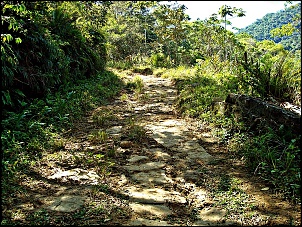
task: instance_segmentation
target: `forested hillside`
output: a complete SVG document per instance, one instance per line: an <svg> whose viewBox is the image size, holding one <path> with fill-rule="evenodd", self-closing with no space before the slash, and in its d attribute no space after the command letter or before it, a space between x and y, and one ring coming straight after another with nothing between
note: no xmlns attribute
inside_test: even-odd
<svg viewBox="0 0 302 227"><path fill-rule="evenodd" d="M297 50L301 49L301 20L299 20L299 14L301 16L301 3L297 3L294 7L291 6L279 11L275 13L270 13L266 15L262 18L253 23L245 28L239 30L238 33L246 33L254 37L258 41L267 40L271 40L276 43L280 43L288 50ZM282 36L274 36L271 34L271 30L285 26L289 23L293 23L297 31L294 31L293 34Z"/></svg>
<svg viewBox="0 0 302 227"><path fill-rule="evenodd" d="M260 206L248 203L239 182L249 183L266 197L277 196L291 208L300 203L301 182L300 165L300 134L289 120L291 116L299 125L301 113L301 60L300 31L293 30L301 23L301 16L293 21L293 15L300 12L301 5L268 16L246 28L244 33L234 33L225 29L227 14L244 18L244 10L223 5L216 13L206 20L189 21L185 6L175 2L137 1L1 1L1 62L2 102L1 135L2 225L79 225L102 224L120 225L122 220L127 220L132 214L126 207L130 199L115 190L125 181L116 177L126 177L135 185L130 178L134 174L125 161L130 160L134 166L149 159L153 160L151 167L161 171L154 179L162 179L164 171L172 179L168 188L182 194L182 206L170 204L173 209L181 208L187 211L177 216L169 214L166 220L177 223L179 217L185 224L194 222L199 211L205 206L228 207L225 215L241 224L268 224L274 211L265 217ZM73 187L93 200L70 215L45 209L49 195L57 196ZM186 199L189 191L186 183L180 189L177 172L187 170L185 176L210 193L215 203L205 202L195 209ZM230 95L248 97L244 104L250 104L250 100L257 100L262 103L263 110L268 116L258 116L253 113L260 105L252 106L246 115L242 115L243 106L228 108L226 101ZM82 176L81 180L76 177L67 182L50 177L60 170ZM194 160L205 150L201 145L207 147L207 151L220 158L209 163ZM228 170L233 174L230 167L239 168L244 177L243 181L227 176L223 171ZM293 217L288 213L275 220L278 225L292 223ZM266 109L273 105L286 120L281 122ZM185 135L181 128L192 123L196 135ZM142 123L152 123L153 131L162 135L152 137ZM185 149L177 154L169 148L171 144L176 147L179 142ZM189 156L194 163L194 172L189 172L193 165L181 162ZM84 180L98 182L90 187L80 183ZM161 148L161 155L150 152L151 148ZM113 196L109 210L106 198ZM95 172L91 175L80 175L91 170ZM272 41L269 35L270 32L277 36ZM76 204L77 199L72 198L71 204ZM132 158L134 150L139 157ZM295 39L291 42L284 34ZM191 153L186 155L186 145Z"/></svg>

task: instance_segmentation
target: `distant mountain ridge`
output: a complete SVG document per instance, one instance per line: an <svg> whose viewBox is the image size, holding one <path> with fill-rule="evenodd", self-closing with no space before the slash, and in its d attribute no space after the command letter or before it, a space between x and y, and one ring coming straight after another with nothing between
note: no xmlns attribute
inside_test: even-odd
<svg viewBox="0 0 302 227"><path fill-rule="evenodd" d="M301 14L301 3L297 3L294 8L289 7L283 10L281 10L275 13L271 13L267 14L261 19L257 19L257 21L246 27L238 30L238 33L242 33L244 32L254 37L257 41L268 40L272 40L276 43L280 43L288 50L297 50L301 49L301 34L297 32L290 36L278 37L271 37L270 32L272 29L280 27L288 23L291 23L296 14ZM301 32L301 18L300 21L296 28L300 27Z"/></svg>

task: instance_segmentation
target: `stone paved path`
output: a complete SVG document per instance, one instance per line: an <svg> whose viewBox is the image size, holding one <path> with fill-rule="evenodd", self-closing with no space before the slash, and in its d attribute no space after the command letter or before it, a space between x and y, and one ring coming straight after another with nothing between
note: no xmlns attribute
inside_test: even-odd
<svg viewBox="0 0 302 227"><path fill-rule="evenodd" d="M127 178L119 189L119 193L128 197L130 202L129 204L135 214L125 225L169 226L168 217L180 210L187 214L195 208L201 207L208 202L207 192L202 189L197 187L194 182L200 180L200 174L198 170L200 163L205 164L214 159L203 147L199 145L198 141L190 129L186 126L186 122L175 115L174 105L177 97L177 90L170 80L156 77L151 75L140 75L144 85L144 95L147 95L147 100L138 101L134 101L130 99L125 102L131 107L129 113L135 116L136 122L146 130L148 136L155 141L154 145L143 145L142 150L144 155L138 153L129 155L123 168L126 172ZM225 211L216 209L210 207L197 215L197 220L189 225L216 225L224 219ZM113 127L106 132L118 135Z"/></svg>
<svg viewBox="0 0 302 227"><path fill-rule="evenodd" d="M98 108L71 132L72 137L65 145L64 149L53 154L61 158L59 162L51 163L51 154L47 156L45 164L41 164L37 171L50 182L37 181L37 185L43 187L43 193L38 192L34 197L41 205L39 209L43 208L55 214L59 214L67 217L84 209L89 213L90 209L100 213L98 206L106 210L107 218L99 217L98 213L88 222L97 225L154 226L193 226L242 225L243 223L238 216L233 216L230 220L225 206L212 206L215 202L209 194L208 182L212 172L213 164L223 161L209 154L207 150L200 145L200 139L206 143L214 143L218 141L205 131L197 131L196 123L181 118L177 115L174 107L177 96L177 91L171 80L149 75L136 75L142 79L145 88L141 94L134 94L132 89L123 93L128 95L126 99L118 97L108 105ZM99 155L110 146L114 149L113 159L115 163L110 174L104 177L95 164L88 165L87 160L88 155ZM107 132L108 137L106 144L92 142L88 137L95 129ZM249 217L249 223L266 224L269 218L265 212ZM96 127L94 116L98 116L104 109L104 113L111 112L113 117ZM111 191L106 194L96 189L106 183ZM81 159L88 166L78 165L76 161ZM132 81L135 75L128 75L127 80ZM259 190L254 196L259 196ZM221 166L217 166L219 172Z"/></svg>

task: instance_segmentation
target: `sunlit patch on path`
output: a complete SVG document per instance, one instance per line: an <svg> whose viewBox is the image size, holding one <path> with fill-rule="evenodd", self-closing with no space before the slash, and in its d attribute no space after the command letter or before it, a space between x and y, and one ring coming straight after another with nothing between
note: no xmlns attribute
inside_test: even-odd
<svg viewBox="0 0 302 227"><path fill-rule="evenodd" d="M45 192L35 192L35 198L40 204L37 208L37 213L45 210L55 216L62 217L76 215L81 215L86 225L163 226L198 226L241 225L251 223L260 225L267 224L270 218L267 214L255 211L251 209L246 211L244 207L255 207L255 197L248 197L239 187L238 181L236 187L232 188L232 163L226 167L220 166L225 161L217 157L213 151L209 153L209 147L219 143L207 130L200 133L198 123L179 117L175 108L177 97L177 91L171 80L148 75L129 75L124 79L131 81L134 76L140 76L144 85L141 93L127 90L108 105L96 108L91 114L76 126L66 143L64 149L45 156L40 167L36 170L47 184ZM217 196L213 196L214 190L218 191ZM246 218L243 223L241 217Z"/></svg>

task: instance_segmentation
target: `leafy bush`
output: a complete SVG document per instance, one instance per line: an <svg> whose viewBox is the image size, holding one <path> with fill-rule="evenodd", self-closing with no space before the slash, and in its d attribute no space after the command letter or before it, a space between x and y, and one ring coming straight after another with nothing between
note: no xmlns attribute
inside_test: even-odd
<svg viewBox="0 0 302 227"><path fill-rule="evenodd" d="M258 175L265 180L275 188L275 190L283 192L287 198L296 199L299 197L301 188L300 184L301 180L300 169L300 164L301 156L300 158L299 138L294 138L289 141L284 140L284 138L277 135L277 133L271 130L267 130L264 134L251 137L244 142L240 154L243 154L246 160L246 164Z"/></svg>
<svg viewBox="0 0 302 227"><path fill-rule="evenodd" d="M170 57L165 55L164 53L154 53L156 54L152 54L150 58L150 64L155 67L163 67L170 68L174 66L174 64Z"/></svg>
<svg viewBox="0 0 302 227"><path fill-rule="evenodd" d="M255 48L250 47L249 52L245 52L245 58L242 64L245 71L242 72L241 79L242 86L246 88L250 87L252 95L259 96L263 98L271 96L280 101L288 101L298 105L301 105L300 101L301 93L300 89L301 85L301 61L300 52L292 53L283 49L282 44L276 44L272 41L265 40L257 43Z"/></svg>
<svg viewBox="0 0 302 227"><path fill-rule="evenodd" d="M57 91L60 86L66 86L69 82L74 81L95 75L104 69L106 61L106 52L104 44L104 37L97 27L82 20L87 17L90 13L85 3L69 2L53 3L55 2L27 2L20 4L6 1L1 3L1 7L3 24L3 33L5 34L2 39L1 52L1 58L3 63L2 72L2 103L6 109L12 107L16 109L32 99L44 96L50 91Z"/></svg>
<svg viewBox="0 0 302 227"><path fill-rule="evenodd" d="M21 172L28 169L28 165L33 161L40 158L43 151L50 148L58 149L62 144L63 141L56 141L60 133L72 126L73 122L80 118L88 111L100 104L104 104L114 96L115 96L122 86L120 79L111 72L105 71L105 72L93 78L79 81L77 84L71 84L67 87L62 88L54 94L49 94L43 99L34 99L31 104L23 110L19 112L15 112L3 111L3 117L1 123L3 131L1 135L2 167L3 178L5 182L13 180L16 175L17 171Z"/></svg>
<svg viewBox="0 0 302 227"><path fill-rule="evenodd" d="M244 157L247 165L251 172L257 173L260 177L268 182L276 191L281 192L288 198L293 199L297 201L300 193L300 167L299 169L300 157L299 138L285 131L285 127L281 127L279 132L275 132L267 128L259 125L261 133L259 134L248 132L245 123L234 119L234 116L226 116L212 111L212 104L217 100L223 101L230 92L239 93L245 91L241 83L241 77L236 70L231 70L232 65L228 62L220 62L214 55L213 57L202 61L195 68L194 73L189 73L182 70L171 69L163 72L162 76L171 78L175 80L179 93L179 98L177 102L178 108L183 115L194 117L201 121L216 127L212 132L215 136L219 136L222 142L226 144L231 154L237 154L240 158ZM292 60L289 58L288 66L285 63L282 67L284 76L291 71L298 70L295 68L287 69ZM287 85L292 84L287 81Z"/></svg>
<svg viewBox="0 0 302 227"><path fill-rule="evenodd" d="M107 67L113 67L117 69L125 70L130 69L133 67L133 64L128 61L120 61L116 60L114 61L110 61L107 63Z"/></svg>
<svg viewBox="0 0 302 227"><path fill-rule="evenodd" d="M137 75L131 80L133 81L129 81L126 85L125 88L128 89L132 90L137 94L141 94L143 92L144 88L144 84L142 78L138 75Z"/></svg>
<svg viewBox="0 0 302 227"><path fill-rule="evenodd" d="M183 67L178 67L178 70L174 70L177 72L169 71L162 76L170 76L176 79L179 91L180 91L180 97L178 101L178 106L183 114L195 117L199 117L204 113L211 110L212 105L217 99L221 101L225 100L225 99L230 92L238 92L238 78L234 75L230 73L226 70L227 67L223 65L212 65L209 60L203 62L198 66L193 69L188 69L184 70ZM206 116L202 116L203 119Z"/></svg>

